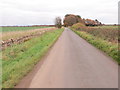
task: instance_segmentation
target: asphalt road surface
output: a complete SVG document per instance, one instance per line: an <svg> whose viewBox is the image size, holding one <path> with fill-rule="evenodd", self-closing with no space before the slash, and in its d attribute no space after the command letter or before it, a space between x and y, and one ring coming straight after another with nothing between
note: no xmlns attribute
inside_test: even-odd
<svg viewBox="0 0 120 90"><path fill-rule="evenodd" d="M24 80L19 84L18 84L17 88L23 87L24 88L118 88L118 67L117 63L112 60L112 59L102 52L81 38L72 31L67 28L66 28L58 40L49 52L49 53L44 59L44 61L41 66L37 71L32 78L27 78L28 80L31 79L31 81L29 81L29 85L25 86L25 80Z"/></svg>

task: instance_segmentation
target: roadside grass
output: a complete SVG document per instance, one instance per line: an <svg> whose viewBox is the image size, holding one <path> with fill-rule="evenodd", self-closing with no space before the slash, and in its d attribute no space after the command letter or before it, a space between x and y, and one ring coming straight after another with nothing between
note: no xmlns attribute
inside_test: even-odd
<svg viewBox="0 0 120 90"><path fill-rule="evenodd" d="M102 39L94 36L86 32L74 30L73 31L81 37L86 40L91 44L98 48L99 49L103 51L108 55L112 57L112 58L118 62L119 65L120 63L120 59L118 55L118 44L117 43L115 44Z"/></svg>
<svg viewBox="0 0 120 90"><path fill-rule="evenodd" d="M28 35L32 35L43 31L46 30L53 30L57 28L52 27L50 28L42 28L31 30L27 30L23 31L25 30L20 31L16 31L8 32L2 32L2 34L0 34L0 37L2 37L2 40L7 40L13 38L14 39L24 36Z"/></svg>
<svg viewBox="0 0 120 90"><path fill-rule="evenodd" d="M2 52L1 51L2 55L2 71L3 69L2 76L2 88L13 88L26 74L27 76L27 73L31 71L35 64L37 64L38 60L39 62L41 58L55 42L61 34L63 30L64 29L59 29L57 30L56 30L49 32L44 33L42 36L34 38L24 43L18 45L14 45L10 47L9 47L5 50Z"/></svg>

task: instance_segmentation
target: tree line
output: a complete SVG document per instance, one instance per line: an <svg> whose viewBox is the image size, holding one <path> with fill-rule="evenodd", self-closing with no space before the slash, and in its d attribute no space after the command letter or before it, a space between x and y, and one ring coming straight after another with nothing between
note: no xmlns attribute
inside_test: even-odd
<svg viewBox="0 0 120 90"><path fill-rule="evenodd" d="M74 24L79 23L81 23L87 26L99 26L103 24L96 19L94 20L81 18L81 16L79 15L70 14L66 14L63 21L64 24L63 25L64 26L66 27L71 26ZM61 28L62 27L62 19L60 17L56 17L55 20L55 25L56 27Z"/></svg>

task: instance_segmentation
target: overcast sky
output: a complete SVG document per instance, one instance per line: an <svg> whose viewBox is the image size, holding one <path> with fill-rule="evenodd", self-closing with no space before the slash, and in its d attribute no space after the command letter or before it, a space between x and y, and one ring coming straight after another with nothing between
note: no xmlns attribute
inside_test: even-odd
<svg viewBox="0 0 120 90"><path fill-rule="evenodd" d="M41 25L48 24L54 24L54 21L55 17L59 16L63 19L66 14L73 14L80 15L82 18L97 19L103 23L108 24L113 24L118 23L118 1L120 0L0 0L0 13L2 21L0 19L0 25L26 25L43 24Z"/></svg>

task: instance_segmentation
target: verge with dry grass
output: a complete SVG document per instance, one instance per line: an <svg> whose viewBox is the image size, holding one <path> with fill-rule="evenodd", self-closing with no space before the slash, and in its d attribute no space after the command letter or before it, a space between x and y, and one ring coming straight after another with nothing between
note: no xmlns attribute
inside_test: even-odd
<svg viewBox="0 0 120 90"><path fill-rule="evenodd" d="M78 29L77 30L72 27L71 29L77 34L81 37L86 40L91 44L98 48L99 49L103 51L108 55L110 56L120 64L120 59L118 53L119 55L118 50L119 52L118 47L118 29L114 27L114 29L105 27L100 28L100 26L98 27L86 27Z"/></svg>

